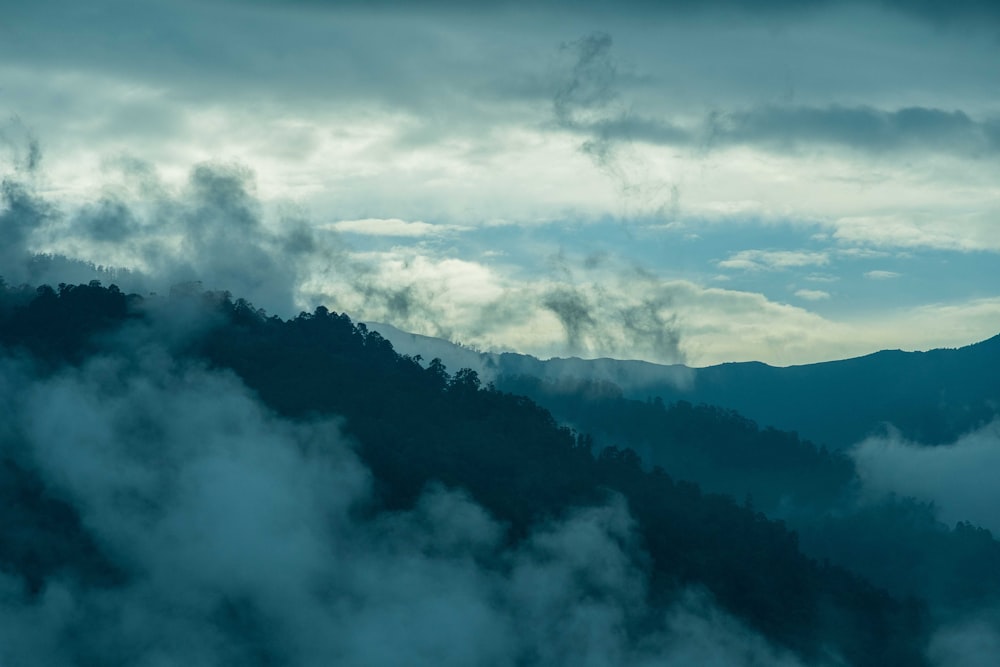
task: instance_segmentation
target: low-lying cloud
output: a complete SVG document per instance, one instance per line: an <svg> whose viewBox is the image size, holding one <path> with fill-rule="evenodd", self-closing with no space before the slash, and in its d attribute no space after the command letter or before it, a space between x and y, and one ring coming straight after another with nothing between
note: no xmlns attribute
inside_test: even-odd
<svg viewBox="0 0 1000 667"><path fill-rule="evenodd" d="M876 496L893 493L934 503L942 520L952 525L959 521L968 521L987 528L1000 535L1000 515L996 512L1000 504L1000 487L996 484L995 471L1000 468L1000 422L995 422L960 438L951 445L929 446L907 441L896 435L868 439L858 444L852 452L865 491Z"/></svg>
<svg viewBox="0 0 1000 667"><path fill-rule="evenodd" d="M931 639L928 649L928 657L933 667L991 667L1000 651L1000 614L995 610L985 610L961 619L942 627Z"/></svg>
<svg viewBox="0 0 1000 667"><path fill-rule="evenodd" d="M560 520L541 524L523 542L509 547L504 528L459 490L433 487L408 511L380 512L370 494L370 476L334 420L297 424L269 414L232 375L177 361L147 334L120 337L115 355L94 358L81 367L43 378L4 358L0 402L15 408L13 423L2 434L2 453L38 475L48 494L75 507L85 531L122 576L112 584L64 574L50 574L37 593L29 592L17 571L0 574L0 663L28 666L62 664L317 665L646 665L670 663L740 666L801 664L716 608L705 594L691 590L662 614L648 607L644 557L628 510L619 498L603 506L576 509Z"/></svg>

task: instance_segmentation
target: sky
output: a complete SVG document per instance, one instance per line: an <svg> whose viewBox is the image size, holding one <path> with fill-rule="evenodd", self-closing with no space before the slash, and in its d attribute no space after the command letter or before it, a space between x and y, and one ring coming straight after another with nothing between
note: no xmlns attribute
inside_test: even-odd
<svg viewBox="0 0 1000 667"><path fill-rule="evenodd" d="M126 287L155 292L189 279L242 296L275 315L290 316L321 304L363 320L453 340L475 348L550 356L614 357L696 365L749 360L785 365L849 357L887 348L959 347L997 334L1000 325L1000 10L991 2L663 0L515 3L266 1L0 2L0 170L3 174L0 274L7 282L80 280L91 262Z"/></svg>

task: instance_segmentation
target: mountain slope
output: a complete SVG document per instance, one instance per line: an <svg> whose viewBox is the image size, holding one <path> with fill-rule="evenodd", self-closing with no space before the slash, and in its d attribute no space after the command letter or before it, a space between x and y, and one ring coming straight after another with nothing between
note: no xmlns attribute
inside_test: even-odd
<svg viewBox="0 0 1000 667"><path fill-rule="evenodd" d="M107 404L130 406L115 413L115 431L92 417L86 430L121 437L129 467L163 459L166 471L187 466L165 446L150 447L189 418L185 411L156 417L158 406L194 391L194 397L181 403L192 419L216 402L221 406L252 400L239 397L248 390L267 406L224 415L222 440L228 457L238 457L247 423L267 435L247 451L271 461L275 447L305 454L329 449L326 436L302 436L302 429L323 420L340 419L344 432L356 441L359 460L372 475L373 496L342 519L387 529L428 504L428 490L436 485L465 493L503 527L503 554L468 556L470 564L484 557L489 579L511 577L528 553L552 551L551 525L579 525L580 516L606 516L618 498L626 503L641 551L629 556L642 563L649 588L639 597L646 612L621 620L624 636L647 642L676 597L692 587L707 590L723 609L769 639L812 661L833 651L855 665L921 665L928 627L920 603L897 600L847 571L803 557L793 532L726 497L707 494L661 470L644 471L632 450L610 448L594 456L585 438L557 426L550 414L527 398L481 387L477 374L463 369L450 375L439 362L423 367L411 358L399 356L382 336L323 308L283 322L226 295L178 294L171 298L143 299L93 284L7 293L0 311L0 340L10 355L30 361L29 396L71 397L91 415L101 415ZM148 568L118 555L129 546L91 534L100 504L79 503L79 495L116 470L94 469L76 495L60 490L75 471L58 462L59 474L25 486L29 493L52 498L82 544L93 544L100 567L74 567L59 561L32 571L40 591L68 571L80 591L100 587L103 597L143 581ZM205 488L207 502L225 493L225 507L257 506L258 476L270 476L273 466ZM51 419L21 425L4 435L5 451L15 460L38 432L59 441L64 437ZM259 619L230 595L219 632L252 637ZM31 550L0 534L0 563L5 571L20 577ZM9 516L44 519L53 506L37 498L4 508ZM113 494L152 531L164 509ZM446 541L420 547L421 539L409 543L424 558L455 547ZM265 643L252 664L273 664L282 647ZM197 458L200 439L187 436L175 445ZM138 410L128 401L161 385L170 391L153 394ZM601 579L588 579L583 588L603 597ZM187 523L172 518L169 534L185 534ZM291 487L275 498L298 497L304 491ZM303 521L318 497L300 505ZM568 613L596 599L584 594ZM33 408L46 414L53 401L46 399ZM103 396L125 379L125 384L97 402L87 392ZM83 448L102 442L102 436L77 443ZM178 364L193 365L194 371L168 371ZM334 554L350 547L348 542L333 543ZM585 522L587 536L603 524ZM59 540L58 533L45 533L44 541ZM254 581L240 579L240 587L255 587Z"/></svg>
<svg viewBox="0 0 1000 667"><path fill-rule="evenodd" d="M907 439L926 444L943 444L994 419L1000 412L1000 336L958 349L941 349L924 352L884 351L852 359L789 367L774 367L755 362L721 364L703 368L690 368L679 365L666 366L637 361L562 359L539 360L528 355L479 353L441 341L403 332L384 325L373 325L404 353L438 357L468 366L499 380L503 375L532 376L547 380L567 378L608 381L620 386L625 397L643 399L658 397L667 402L679 400L714 405L734 410L760 424L796 432L806 439L836 449L846 448L891 424Z"/></svg>

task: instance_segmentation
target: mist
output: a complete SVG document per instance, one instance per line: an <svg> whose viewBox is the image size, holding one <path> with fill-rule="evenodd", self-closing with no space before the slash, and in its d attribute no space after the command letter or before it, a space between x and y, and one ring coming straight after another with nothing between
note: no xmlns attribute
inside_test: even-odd
<svg viewBox="0 0 1000 667"><path fill-rule="evenodd" d="M897 434L876 438L870 438L856 445L851 452L863 484L864 492L875 497L893 493L935 503L941 520L952 525L959 521L969 521L989 529L995 534L1000 534L1000 520L995 509L1000 505L1000 489L996 484L995 472L1000 466L1000 422L994 422L972 432L947 445L930 446L908 441Z"/></svg>
<svg viewBox="0 0 1000 667"><path fill-rule="evenodd" d="M605 505L579 508L538 524L524 540L512 541L505 528L459 490L432 485L409 511L380 510L368 472L335 418L297 423L271 414L233 375L180 360L170 349L179 328L212 327L212 321L189 312L181 323L169 323L161 320L116 334L109 351L51 376L7 356L2 361L0 401L14 417L2 434L2 455L38 477L47 496L68 505L114 576L97 578L75 568L50 571L34 590L16 571L0 574L0 663L26 665L76 664L195 665L241 664L450 665L644 665L670 663L737 666L801 664L718 609L707 593L688 589L662 614L648 605L646 559L626 503L613 495Z"/></svg>

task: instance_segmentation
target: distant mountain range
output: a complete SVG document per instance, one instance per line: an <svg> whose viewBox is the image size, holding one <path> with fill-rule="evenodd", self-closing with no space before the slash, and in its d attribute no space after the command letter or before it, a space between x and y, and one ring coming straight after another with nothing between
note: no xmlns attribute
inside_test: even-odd
<svg viewBox="0 0 1000 667"><path fill-rule="evenodd" d="M530 376L549 381L578 380L616 384L625 398L643 399L659 397L667 403L682 400L733 409L762 425L796 432L803 438L834 449L845 449L867 437L895 430L907 439L927 445L943 444L996 418L1000 410L1000 335L959 349L938 349L925 352L882 351L857 358L797 366L775 367L759 362L729 363L701 368L609 359L554 358L547 361L516 353L483 353L443 340L405 332L385 324L372 324L400 353L441 359L449 369L472 368L501 388L515 376Z"/></svg>

